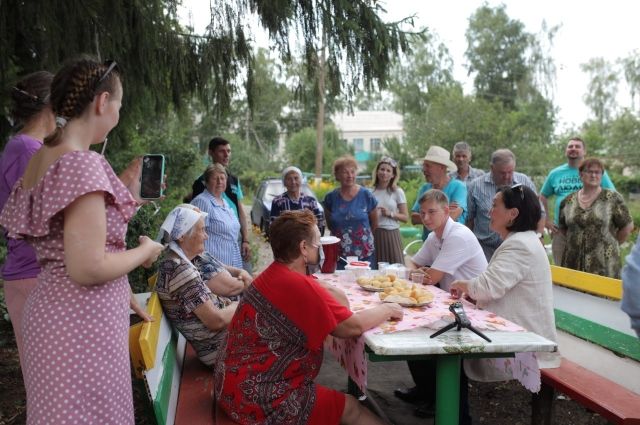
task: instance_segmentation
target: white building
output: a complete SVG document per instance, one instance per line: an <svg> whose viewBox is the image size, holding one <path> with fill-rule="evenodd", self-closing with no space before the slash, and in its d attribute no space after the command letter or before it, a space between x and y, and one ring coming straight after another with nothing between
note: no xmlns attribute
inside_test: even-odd
<svg viewBox="0 0 640 425"><path fill-rule="evenodd" d="M357 162L366 162L374 153L384 153L383 140L396 137L401 144L404 138L403 119L401 115L397 113L389 111L353 111L352 115L347 112L337 114L331 117L340 134L340 138L346 142L349 146L353 146Z"/></svg>

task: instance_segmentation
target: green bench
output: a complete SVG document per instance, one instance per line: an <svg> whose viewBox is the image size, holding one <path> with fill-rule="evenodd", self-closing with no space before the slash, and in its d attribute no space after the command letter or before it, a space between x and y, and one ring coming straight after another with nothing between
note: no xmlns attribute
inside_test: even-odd
<svg viewBox="0 0 640 425"><path fill-rule="evenodd" d="M145 305L148 313L154 317L154 322L140 322L130 327L129 342L132 365L136 377L143 381L148 395L151 409L158 425L215 425L212 413L213 401L213 377L212 370L201 363L194 350L178 332L172 328L162 311L158 297L156 293L135 294L140 304Z"/></svg>
<svg viewBox="0 0 640 425"><path fill-rule="evenodd" d="M542 387L540 401L532 410L532 425L551 425L552 421L552 405L555 391L561 392L615 424L640 424L640 394L627 387L635 382L640 384L640 354L640 340L625 329L629 327L628 319L619 309L619 301L622 295L622 281L555 266L551 266L554 285L555 313L559 347L564 356L560 367L555 369L545 369L541 371ZM605 372L608 365L612 371ZM613 380L624 381L624 385Z"/></svg>

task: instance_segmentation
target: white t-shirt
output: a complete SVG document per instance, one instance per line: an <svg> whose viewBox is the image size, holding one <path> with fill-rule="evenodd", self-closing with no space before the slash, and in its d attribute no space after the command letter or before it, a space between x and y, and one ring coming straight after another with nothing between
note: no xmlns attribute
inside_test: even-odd
<svg viewBox="0 0 640 425"><path fill-rule="evenodd" d="M418 252L413 256L412 261L419 266L429 266L444 273L443 277L439 283L441 289L448 291L452 282L461 279L473 279L486 270L487 262L482 249L474 233L467 227L448 218L441 239L436 236L435 232L431 232Z"/></svg>
<svg viewBox="0 0 640 425"><path fill-rule="evenodd" d="M378 207L383 207L392 213L398 213L399 211L398 205L407 203L405 194L402 188L398 187L395 191L391 193L385 189L376 189L371 191L378 202ZM378 227L389 230L399 229L399 224L398 220L388 217L380 215L379 218Z"/></svg>

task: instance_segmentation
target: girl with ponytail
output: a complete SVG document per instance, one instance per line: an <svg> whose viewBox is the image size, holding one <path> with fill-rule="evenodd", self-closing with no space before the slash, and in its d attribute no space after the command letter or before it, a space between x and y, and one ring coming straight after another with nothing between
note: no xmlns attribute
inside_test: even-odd
<svg viewBox="0 0 640 425"><path fill-rule="evenodd" d="M27 424L59 423L62 417L70 423L133 424L134 420L127 339L130 290L126 274L140 265L154 261L163 249L161 245L142 235L138 248L126 249L125 238L128 222L138 209L140 161L126 171L129 178L123 183L102 156L89 149L91 145L101 143L118 122L123 93L120 71L115 62L103 63L84 57L64 66L54 77L51 86L50 105L55 118L55 130L44 139L44 146L30 159L23 177L16 185L0 215L0 223L12 237L24 238L33 246L42 269L36 287L27 301L24 311L24 370L27 395Z"/></svg>

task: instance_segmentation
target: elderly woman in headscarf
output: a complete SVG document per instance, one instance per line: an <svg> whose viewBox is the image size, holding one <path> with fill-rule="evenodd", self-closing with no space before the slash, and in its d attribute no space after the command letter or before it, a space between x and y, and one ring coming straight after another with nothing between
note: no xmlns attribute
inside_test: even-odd
<svg viewBox="0 0 640 425"><path fill-rule="evenodd" d="M317 224L321 234L324 234L325 222L324 214L315 198L311 196L302 193L303 176L301 170L294 166L289 166L282 170L282 180L287 191L273 198L270 213L270 224L284 211L308 209L312 211L317 220Z"/></svg>
<svg viewBox="0 0 640 425"><path fill-rule="evenodd" d="M174 327L178 329L192 345L203 363L211 367L217 358L219 347L226 335L226 329L236 309L237 304L227 297L239 294L251 281L250 276L243 276L247 272L237 270L237 278L231 276L221 263L209 256L201 256L204 252L204 242L207 238L205 227L206 213L188 204L183 204L173 209L162 224L163 242L168 243L167 253L160 263L156 288L164 312ZM213 288L217 294L212 293Z"/></svg>

